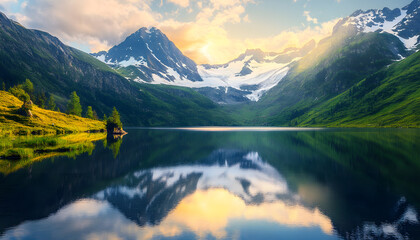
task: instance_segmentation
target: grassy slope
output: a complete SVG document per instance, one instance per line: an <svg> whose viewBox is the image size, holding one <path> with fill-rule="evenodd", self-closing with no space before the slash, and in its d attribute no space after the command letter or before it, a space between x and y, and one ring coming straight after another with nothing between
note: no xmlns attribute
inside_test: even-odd
<svg viewBox="0 0 420 240"><path fill-rule="evenodd" d="M15 112L24 103L9 93L4 91L0 91L0 135L4 135L20 133L25 133L38 132L46 134L54 134L58 132L83 132L95 130L100 130L105 128L104 123L100 121L93 120L57 112L43 109L34 106L32 112L35 116L32 118L23 117Z"/></svg>
<svg viewBox="0 0 420 240"><path fill-rule="evenodd" d="M317 126L340 127L420 127L420 52L417 52L404 60L394 64L387 68L361 81L352 88L332 99L314 108L303 116L296 119L299 126Z"/></svg>

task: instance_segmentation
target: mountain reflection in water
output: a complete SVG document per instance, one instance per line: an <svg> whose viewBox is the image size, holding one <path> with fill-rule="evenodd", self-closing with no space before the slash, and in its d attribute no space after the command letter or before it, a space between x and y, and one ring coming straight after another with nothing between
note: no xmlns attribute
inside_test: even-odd
<svg viewBox="0 0 420 240"><path fill-rule="evenodd" d="M50 228L52 232L44 233L47 238L54 237L54 231L65 227L72 237L78 236L82 239L100 238L112 236L118 228L118 236L124 236L130 238L150 239L155 236L173 237L181 235L185 232L193 232L199 239L209 235L218 238L232 238L226 230L233 221L257 221L270 222L291 227L307 227L320 228L324 234L333 235L333 227L330 219L321 213L319 209L306 207L300 203L299 196L289 191L286 181L273 167L262 161L257 152L243 153L232 151L218 150L213 156L216 163L205 165L194 165L152 169L136 172L127 176L120 182L97 193L91 198L83 199L71 204L52 216L42 221L24 224L9 234L25 238L25 232L29 233L33 230ZM217 163L221 156L227 157L224 164ZM138 224L128 224L129 219ZM100 222L101 227L95 226L95 222Z"/></svg>
<svg viewBox="0 0 420 240"><path fill-rule="evenodd" d="M390 133L382 139L393 139L388 141L376 141L383 134L344 132L336 133L331 131L258 133L253 132L203 133L194 131L146 130L134 130L124 138L117 153L98 146L91 156L80 156L80 167L73 166L74 177L63 183L55 183L69 189L88 189L45 217L30 218L13 227L6 229L0 239L225 239L314 239L416 239L419 230L418 212L418 201L409 201L416 198L416 193L407 182L415 179L416 165L411 165L417 150L415 143L408 141L418 135L402 135L406 143L395 144L401 152L395 150L389 154L381 155L393 140L399 142L399 134ZM37 175L35 166L28 186L40 190L44 185L36 186ZM84 163L94 171L79 176ZM375 161L381 161L380 173L370 168ZM389 186L396 186L409 197L390 190ZM404 171L394 171L398 178L391 178L388 174L395 169L404 169ZM66 159L52 163L51 168L67 161ZM97 184L86 186L93 178ZM12 175L4 179L13 183ZM60 172L60 167L53 170ZM200 142L204 137L208 140ZM354 145L342 144L348 142Z"/></svg>

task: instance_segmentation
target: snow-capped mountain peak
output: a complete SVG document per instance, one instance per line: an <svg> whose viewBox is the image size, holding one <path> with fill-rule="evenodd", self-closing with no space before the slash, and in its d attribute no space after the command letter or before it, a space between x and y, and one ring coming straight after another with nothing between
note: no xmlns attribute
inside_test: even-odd
<svg viewBox="0 0 420 240"><path fill-rule="evenodd" d="M157 28L153 27L149 28L141 28L137 31L129 36L121 43L113 47L107 52L101 52L93 54L96 58L125 73L126 77L134 81L149 82L159 82L161 83L179 81L203 81L198 73L196 64L190 59L182 54L180 50Z"/></svg>
<svg viewBox="0 0 420 240"><path fill-rule="evenodd" d="M350 16L339 22L335 28L335 32L339 29L345 27L353 27L358 32L362 32L366 33L373 32L389 33L399 38L409 50L417 47L420 41L419 29L420 29L420 0L416 0L407 6L401 9L397 8L393 10L386 8L379 10L373 10L373 9L365 11L359 10L355 12Z"/></svg>

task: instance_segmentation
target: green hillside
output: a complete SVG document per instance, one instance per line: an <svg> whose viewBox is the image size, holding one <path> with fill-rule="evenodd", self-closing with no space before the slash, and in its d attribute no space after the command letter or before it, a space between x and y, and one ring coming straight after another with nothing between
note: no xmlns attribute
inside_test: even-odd
<svg viewBox="0 0 420 240"><path fill-rule="evenodd" d="M147 112L153 112L153 117L148 118L148 122L143 122L143 125L148 126L204 126L237 125L237 122L222 109L223 108L206 97L189 88L162 85L140 84L136 84L144 95L143 100L145 106L148 106Z"/></svg>
<svg viewBox="0 0 420 240"><path fill-rule="evenodd" d="M296 123L301 126L317 126L340 127L420 127L420 51L400 62L396 63L385 69L364 79L345 92L334 98L312 109L304 115L296 119Z"/></svg>

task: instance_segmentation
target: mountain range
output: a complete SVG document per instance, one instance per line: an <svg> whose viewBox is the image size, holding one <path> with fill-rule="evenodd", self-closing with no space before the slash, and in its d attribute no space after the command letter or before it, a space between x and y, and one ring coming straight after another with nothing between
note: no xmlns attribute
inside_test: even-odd
<svg viewBox="0 0 420 240"><path fill-rule="evenodd" d="M33 82L36 92L42 92L52 95L60 109L65 110L71 92L76 91L85 110L89 104L101 116L110 114L114 105L120 111L122 119L127 125L140 126L166 126L189 125L214 125L223 124L230 121L218 105L200 94L187 88L140 84L128 81L116 71L88 54L64 44L58 39L45 32L27 29L18 23L9 19L1 12L0 17L0 82L5 83L6 88L22 83L28 78Z"/></svg>
<svg viewBox="0 0 420 240"><path fill-rule="evenodd" d="M302 48L289 48L280 53L264 52L260 49L250 49L235 59L225 64L215 65L206 64L198 66L190 59L182 54L180 50L159 29L153 28L142 28L129 36L121 43L113 47L107 52L103 51L91 54L99 60L109 65L128 79L135 82L171 85L193 88L218 104L232 104L253 101L258 101L265 92L273 87L287 74L290 64L298 60L312 50L316 44L314 40L310 41Z"/></svg>
<svg viewBox="0 0 420 240"><path fill-rule="evenodd" d="M60 108L64 109L70 92L76 89L84 105L91 104L99 114L108 113L114 105L121 111L122 119L131 125L150 126L226 125L332 126L416 127L420 125L419 61L420 25L420 0L416 0L401 9L359 10L335 24L332 35L318 42L310 41L301 48L290 48L278 53L253 49L247 50L237 58L225 64L215 65L199 65L184 55L168 37L157 28L141 28L108 51L88 54L65 45L56 38L44 32L28 29L0 14L0 79L9 87L22 82L27 78L32 80L37 90L47 92L55 98Z"/></svg>

